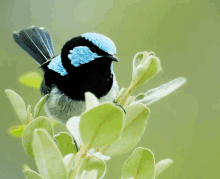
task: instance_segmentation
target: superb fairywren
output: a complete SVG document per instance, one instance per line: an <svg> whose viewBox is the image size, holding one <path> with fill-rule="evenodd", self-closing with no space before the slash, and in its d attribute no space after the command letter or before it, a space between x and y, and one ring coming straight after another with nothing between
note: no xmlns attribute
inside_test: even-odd
<svg viewBox="0 0 220 179"><path fill-rule="evenodd" d="M42 27L38 28L33 26L19 32L14 32L13 35L14 40L40 65L40 67L44 72L44 77L40 89L42 95L49 94L45 104L45 109L49 117L56 119L60 123L65 124L70 117L79 115L85 111L85 99L84 92L92 92L98 98L100 102L113 101L119 91L118 86L113 69L113 61L119 62L118 60L114 55L116 52L116 48L113 42L106 36L96 33L86 33L73 38L65 43L59 55L55 56L53 50L52 41L48 30Z"/></svg>

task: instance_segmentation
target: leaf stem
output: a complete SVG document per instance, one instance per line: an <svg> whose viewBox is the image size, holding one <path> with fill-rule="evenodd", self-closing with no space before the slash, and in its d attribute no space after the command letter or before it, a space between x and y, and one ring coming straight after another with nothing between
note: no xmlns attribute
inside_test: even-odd
<svg viewBox="0 0 220 179"><path fill-rule="evenodd" d="M118 103L122 97L123 97L125 92L126 92L127 89L126 88L122 88L119 93L116 99L115 100L116 103Z"/></svg>
<svg viewBox="0 0 220 179"><path fill-rule="evenodd" d="M77 153L75 161L75 167L72 171L69 178L72 179L77 179L77 177L80 171L81 165L83 163L83 159L84 160L89 149L89 147L86 148L86 150L84 150L84 145L81 146L83 147L81 147L79 152Z"/></svg>
<svg viewBox="0 0 220 179"><path fill-rule="evenodd" d="M119 103L120 105L124 106L131 93L133 92L137 85L135 84L137 83L131 83L127 90L126 91L123 97Z"/></svg>

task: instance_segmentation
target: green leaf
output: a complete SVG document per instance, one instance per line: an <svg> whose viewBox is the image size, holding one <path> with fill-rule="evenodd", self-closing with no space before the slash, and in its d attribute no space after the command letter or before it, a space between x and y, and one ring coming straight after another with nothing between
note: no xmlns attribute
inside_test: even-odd
<svg viewBox="0 0 220 179"><path fill-rule="evenodd" d="M31 105L29 104L27 108L27 114L28 116L31 112Z"/></svg>
<svg viewBox="0 0 220 179"><path fill-rule="evenodd" d="M39 174L32 170L28 169L26 170L23 171L23 172L27 179L43 179Z"/></svg>
<svg viewBox="0 0 220 179"><path fill-rule="evenodd" d="M27 121L30 122L34 120L31 112L31 105L29 104L27 108Z"/></svg>
<svg viewBox="0 0 220 179"><path fill-rule="evenodd" d="M136 96L134 100L136 101L141 100L145 97L145 93L140 93L140 94Z"/></svg>
<svg viewBox="0 0 220 179"><path fill-rule="evenodd" d="M9 129L9 134L16 137L22 137L22 136L24 129L24 125L20 125L16 126L12 126L10 130Z"/></svg>
<svg viewBox="0 0 220 179"><path fill-rule="evenodd" d="M22 167L23 170L31 170L31 169L27 164L23 164Z"/></svg>
<svg viewBox="0 0 220 179"><path fill-rule="evenodd" d="M54 178L63 179L67 179L67 170L63 161L62 156L56 144L46 130L42 129L36 129L34 130L33 149L34 155L37 167L39 172L44 179L56 179Z"/></svg>
<svg viewBox="0 0 220 179"><path fill-rule="evenodd" d="M39 117L33 121L26 126L23 133L22 140L23 147L25 151L29 156L34 157L33 152L32 146L33 138L33 134L35 129L42 128L46 130L50 135L52 138L53 136L53 129L51 123L49 119L45 117Z"/></svg>
<svg viewBox="0 0 220 179"><path fill-rule="evenodd" d="M83 173L84 169L85 170L89 172L95 170L97 170L98 174L97 173L97 178L103 178L104 174L105 176L106 170L106 165L105 161L94 155L89 155L91 156L87 156L86 158L83 162L80 169L80 173Z"/></svg>
<svg viewBox="0 0 220 179"><path fill-rule="evenodd" d="M80 117L78 116L76 116L71 118L67 121L66 126L67 128L74 138L78 146L81 146L82 142L82 141L79 130Z"/></svg>
<svg viewBox="0 0 220 179"><path fill-rule="evenodd" d="M149 115L149 109L144 106L146 105L140 104L134 104L123 108L127 111L126 112L124 125L122 130L121 137L113 143L106 147L106 146L101 149L101 152L105 155L109 156L113 156L120 155L129 151L139 142L145 130L147 124L147 120Z"/></svg>
<svg viewBox="0 0 220 179"><path fill-rule="evenodd" d="M69 134L65 132L62 132L54 136L55 139L58 143L58 147L63 157L67 155L68 154L72 153L76 154L77 152L77 150L72 138Z"/></svg>
<svg viewBox="0 0 220 179"><path fill-rule="evenodd" d="M38 88L39 89L41 84L42 78L38 73L34 72L30 72L28 73L27 73L23 75L19 78L19 81L23 84L34 88Z"/></svg>
<svg viewBox="0 0 220 179"><path fill-rule="evenodd" d="M38 117L40 112L41 112L42 109L47 99L47 96L49 95L45 95L45 97L44 95L36 105L34 109L34 118Z"/></svg>
<svg viewBox="0 0 220 179"><path fill-rule="evenodd" d="M181 86L186 82L186 79L184 78L178 78L176 79L171 81L156 88L150 90L145 93L142 93L137 96L136 97L134 103L142 103L146 105L150 105L150 104L159 100L168 95L177 89Z"/></svg>
<svg viewBox="0 0 220 179"><path fill-rule="evenodd" d="M66 155L63 159L63 161L67 170L67 174L69 175L71 170L72 170L73 166L73 163L75 155L72 153L70 153Z"/></svg>
<svg viewBox="0 0 220 179"><path fill-rule="evenodd" d="M90 92L86 92L85 94L86 108L87 111L99 105L99 101L95 95Z"/></svg>
<svg viewBox="0 0 220 179"><path fill-rule="evenodd" d="M117 107L111 103L104 103L88 111L81 116L79 127L80 133L82 140L86 147L91 148L97 148L112 143L119 138L122 128L124 115L122 111L123 110L118 107Z"/></svg>
<svg viewBox="0 0 220 179"><path fill-rule="evenodd" d="M166 159L162 160L156 164L155 168L156 168L155 174L155 178L159 175L166 169L173 164L173 160L169 159Z"/></svg>
<svg viewBox="0 0 220 179"><path fill-rule="evenodd" d="M54 119L50 119L51 123L53 128L55 128L55 127L58 123L59 122Z"/></svg>
<svg viewBox="0 0 220 179"><path fill-rule="evenodd" d="M131 156L127 159L123 165L122 170L122 178L125 179L129 178L142 179L152 179L154 178L155 168L155 162L153 153L148 149L143 148L139 147L134 150Z"/></svg>
<svg viewBox="0 0 220 179"><path fill-rule="evenodd" d="M160 71L162 70L160 63L160 60L156 57L150 57L152 58L147 59L147 63L145 62L144 64L140 64L138 65L132 78L132 82L136 84L137 85L141 85L143 84L154 76Z"/></svg>
<svg viewBox="0 0 220 179"><path fill-rule="evenodd" d="M97 179L97 174L98 174L97 170L93 170L89 172L84 171L84 173L81 178L82 179Z"/></svg>
<svg viewBox="0 0 220 179"><path fill-rule="evenodd" d="M11 90L7 89L6 91L5 89L5 92L9 99L17 115L21 121L23 125L27 124L27 115L26 108L25 104L23 100L18 94Z"/></svg>

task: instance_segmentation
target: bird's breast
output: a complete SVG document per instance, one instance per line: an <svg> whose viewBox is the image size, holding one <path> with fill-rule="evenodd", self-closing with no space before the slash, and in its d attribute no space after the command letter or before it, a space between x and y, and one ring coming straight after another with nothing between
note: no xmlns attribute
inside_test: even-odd
<svg viewBox="0 0 220 179"><path fill-rule="evenodd" d="M45 110L50 118L54 118L60 122L61 123L65 125L65 124L68 120L70 118L74 116L80 116L86 109L84 100L74 100L65 94L61 91L56 87L56 86L52 88L47 100L45 104ZM115 81L110 90L106 95L100 98L99 97L99 102L105 102L109 101L112 102L115 98L118 93L119 90L117 82L114 77L114 81Z"/></svg>

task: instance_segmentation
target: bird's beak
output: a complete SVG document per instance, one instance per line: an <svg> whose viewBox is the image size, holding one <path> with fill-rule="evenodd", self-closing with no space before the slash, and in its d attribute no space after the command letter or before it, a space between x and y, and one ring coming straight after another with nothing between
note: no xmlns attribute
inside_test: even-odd
<svg viewBox="0 0 220 179"><path fill-rule="evenodd" d="M114 58L113 62L114 61L119 62L119 60L116 56L113 56Z"/></svg>
<svg viewBox="0 0 220 179"><path fill-rule="evenodd" d="M118 58L115 56L110 56L110 58L112 61L119 62Z"/></svg>

